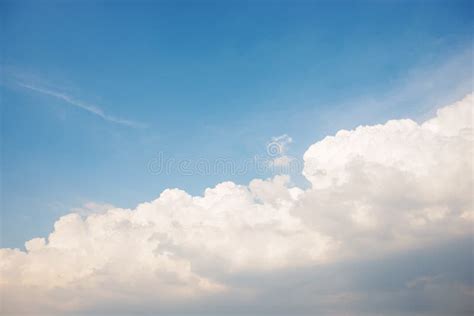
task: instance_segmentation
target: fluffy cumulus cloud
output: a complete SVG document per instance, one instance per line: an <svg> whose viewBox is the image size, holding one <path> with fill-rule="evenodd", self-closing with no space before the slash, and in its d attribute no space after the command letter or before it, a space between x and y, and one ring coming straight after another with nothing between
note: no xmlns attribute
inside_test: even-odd
<svg viewBox="0 0 474 316"><path fill-rule="evenodd" d="M300 205L294 210L294 214L303 219L316 230L337 238L346 252L359 252L361 246L370 251L388 250L413 246L443 236L450 237L468 232L472 229L473 193L473 129L473 96L469 95L462 100L438 111L436 117L420 124L408 119L389 121L383 125L361 126L352 131L341 130L334 136L328 137L310 147L304 155L305 165L303 173L312 184L311 192L299 200Z"/></svg>
<svg viewBox="0 0 474 316"><path fill-rule="evenodd" d="M246 186L225 182L206 190L203 196L192 196L179 189L166 189L156 200L138 205L135 209L108 208L99 212L72 213L60 218L48 238L35 238L25 243L26 252L16 249L0 249L2 311L6 314L26 313L50 315L56 313L109 314L149 312L155 314L189 313L198 311L207 314L241 313L245 315L282 312L293 315L318 312L324 314L374 313L382 308L387 314L420 313L471 313L473 296L472 271L466 268L473 260L465 249L470 249L473 224L473 96L469 95L462 100L439 110L435 117L421 124L408 120L394 120L381 125L359 127L351 131L343 130L312 145L304 155L304 175L312 185L307 189L295 188L287 176L277 176L272 179L252 181ZM456 265L438 264L445 256L457 257ZM412 259L414 253L420 254L423 262ZM412 269L419 264L431 267L426 269ZM398 273L397 282L387 277ZM453 254L447 250L460 248Z"/></svg>

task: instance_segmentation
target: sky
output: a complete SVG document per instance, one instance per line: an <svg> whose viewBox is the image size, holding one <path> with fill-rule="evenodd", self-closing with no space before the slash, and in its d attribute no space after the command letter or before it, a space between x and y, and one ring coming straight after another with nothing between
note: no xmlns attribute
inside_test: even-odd
<svg viewBox="0 0 474 316"><path fill-rule="evenodd" d="M243 315L281 312L285 314L377 314L381 310L394 315L417 314L469 314L474 308L467 303L474 293L472 282L472 186L472 126L473 54L473 1L100 1L0 1L1 201L0 246L8 263L6 310L14 315L22 301L17 293L31 294L31 307L49 314L78 312L87 315L103 312L190 313L223 313L231 307ZM116 242L138 249L128 271L121 271L118 262L127 262L125 253L109 242L116 237ZM411 255L422 248L426 270L420 270ZM72 250L88 257L73 265ZM17 273L31 288L15 287ZM145 289L167 294L158 302ZM58 297L83 297L60 304ZM281 301L284 291L290 289L296 294ZM126 288L121 276L137 281ZM110 265L102 263L99 249L103 250ZM79 289L90 288L95 300ZM24 265L26 273L20 274L14 267ZM332 283L335 274L347 276ZM112 286L125 292L106 292ZM60 293L41 284L61 288ZM460 258L448 264L445 257ZM49 269L63 273L59 279ZM400 280L390 279L389 275L400 275ZM190 305L177 309L183 300ZM155 272L153 266L168 267ZM366 296L378 293L371 302ZM433 304L440 295L446 299ZM409 187L415 196L406 196Z"/></svg>

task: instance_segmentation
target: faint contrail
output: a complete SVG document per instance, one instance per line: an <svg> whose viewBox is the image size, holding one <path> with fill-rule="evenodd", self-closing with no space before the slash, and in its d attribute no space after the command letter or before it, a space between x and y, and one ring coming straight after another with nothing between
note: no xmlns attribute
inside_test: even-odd
<svg viewBox="0 0 474 316"><path fill-rule="evenodd" d="M136 122L128 120L117 118L113 116L106 114L103 110L98 107L73 98L67 94L39 87L33 85L20 82L17 82L18 85L31 90L47 95L51 96L64 101L72 105L80 108L96 115L108 121L115 123L132 127L137 128L142 128L147 127L142 123Z"/></svg>

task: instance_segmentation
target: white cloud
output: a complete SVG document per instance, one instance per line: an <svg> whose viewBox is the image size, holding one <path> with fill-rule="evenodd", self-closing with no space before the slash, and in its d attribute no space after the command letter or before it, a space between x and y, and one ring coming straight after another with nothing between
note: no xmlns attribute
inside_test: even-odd
<svg viewBox="0 0 474 316"><path fill-rule="evenodd" d="M267 155L271 158L268 162L269 166L274 170L287 171L282 173L288 173L290 165L294 160L294 158L289 156L286 154L288 150L289 146L293 141L291 137L285 134L277 137L272 137L271 141L267 143Z"/></svg>
<svg viewBox="0 0 474 316"><path fill-rule="evenodd" d="M138 205L134 210L115 208L81 217L77 214L64 215L55 223L54 230L47 239L36 238L26 243L26 250L0 249L1 286L5 313L19 312L108 311L133 306L147 306L150 310L164 312L185 310L187 305L213 301L237 301L256 302L263 297L271 296L268 288L263 284L242 281L260 275L297 268L302 270L317 266L331 266L348 258L360 260L389 254L472 234L472 215L473 210L472 127L473 95L462 100L439 111L436 117L422 124L409 120L390 121L382 125L359 127L352 131L341 131L312 145L305 154L304 174L313 186L306 190L291 186L288 177L280 176L267 180L255 179L247 187L226 181L206 190L203 196L192 196L179 189L166 189L156 200ZM348 291L346 296L325 296L324 304L339 304L341 299L357 302L361 294ZM292 141L287 137L273 140L284 148Z"/></svg>
<svg viewBox="0 0 474 316"><path fill-rule="evenodd" d="M91 202L87 202L81 207L71 209L71 213L76 213L82 216L87 216L93 214L104 213L111 209L117 208L116 207L110 204L105 203L105 204L98 203L90 201Z"/></svg>
<svg viewBox="0 0 474 316"><path fill-rule="evenodd" d="M341 131L311 146L304 155L305 165L303 173L312 184L312 190L302 198L294 213L312 225L315 230L344 241L345 250L356 254L362 248L368 251L386 251L416 245L427 240L469 232L471 225L466 219L473 210L473 171L472 166L473 142L466 131L472 131L473 113L473 96L469 95L461 101L438 111L437 116L420 125L410 120L397 120L374 126L361 126L353 131Z"/></svg>
<svg viewBox="0 0 474 316"><path fill-rule="evenodd" d="M267 144L267 150L269 155L273 156L282 155L286 153L288 149L288 146L293 142L292 138L285 134L280 136L274 137L273 136L271 140L272 141Z"/></svg>

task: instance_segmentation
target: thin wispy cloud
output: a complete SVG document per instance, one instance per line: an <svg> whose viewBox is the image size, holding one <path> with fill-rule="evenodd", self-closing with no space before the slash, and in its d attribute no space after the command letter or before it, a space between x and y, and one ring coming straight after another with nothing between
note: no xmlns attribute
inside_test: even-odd
<svg viewBox="0 0 474 316"><path fill-rule="evenodd" d="M142 123L125 119L120 118L107 114L100 108L96 106L77 99L65 93L48 89L31 84L26 83L22 82L17 82L18 85L24 88L46 95L50 96L63 101L69 104L82 109L88 112L100 117L105 120L111 122L118 124L136 128L143 128L147 126Z"/></svg>

